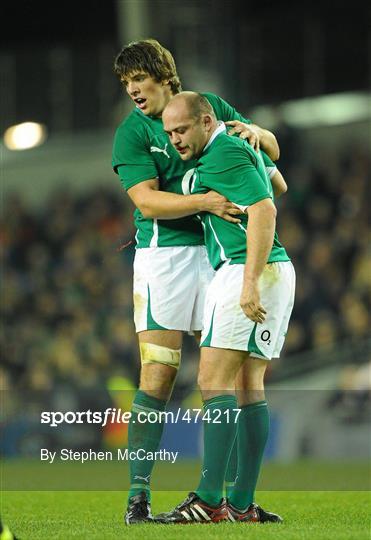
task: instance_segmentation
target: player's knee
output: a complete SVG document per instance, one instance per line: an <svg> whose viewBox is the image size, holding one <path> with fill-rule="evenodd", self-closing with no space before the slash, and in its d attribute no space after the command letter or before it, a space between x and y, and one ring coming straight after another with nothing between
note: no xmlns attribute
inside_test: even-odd
<svg viewBox="0 0 371 540"><path fill-rule="evenodd" d="M223 374L216 371L212 371L200 370L198 376L197 382L201 392L208 391L217 391L222 390L229 389L234 387L234 380L224 376Z"/></svg>
<svg viewBox="0 0 371 540"><path fill-rule="evenodd" d="M236 389L236 396L239 406L244 406L250 404L256 403L265 400L265 394L264 389Z"/></svg>
<svg viewBox="0 0 371 540"><path fill-rule="evenodd" d="M177 370L179 369L181 361L181 349L170 349L170 348L150 343L146 343L140 342L140 354L142 367L149 364L157 364L169 366Z"/></svg>
<svg viewBox="0 0 371 540"><path fill-rule="evenodd" d="M174 382L176 377L177 371L175 368L157 363L150 363L142 366L140 381L140 389L149 395L161 399L168 400L171 395Z"/></svg>
<svg viewBox="0 0 371 540"><path fill-rule="evenodd" d="M248 375L243 378L235 387L240 388L249 391L260 391L264 390L264 374L256 374L248 376Z"/></svg>

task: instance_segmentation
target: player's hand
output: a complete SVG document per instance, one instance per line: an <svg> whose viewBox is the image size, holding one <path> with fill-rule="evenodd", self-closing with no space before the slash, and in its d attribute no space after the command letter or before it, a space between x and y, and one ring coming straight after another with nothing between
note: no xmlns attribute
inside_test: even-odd
<svg viewBox="0 0 371 540"><path fill-rule="evenodd" d="M242 309L246 316L254 322L259 323L265 322L266 311L260 302L260 296L258 286L258 281L256 280L244 284L241 295L240 301L240 305Z"/></svg>
<svg viewBox="0 0 371 540"><path fill-rule="evenodd" d="M242 221L236 217L234 217L244 213L234 205L223 196L216 192L211 190L206 194L204 196L204 203L203 210L209 212L222 218L232 223L239 223Z"/></svg>
<svg viewBox="0 0 371 540"><path fill-rule="evenodd" d="M247 139L249 143L254 149L254 150L258 152L260 148L260 138L258 132L255 128L250 125L237 120L228 121L224 123L228 126L232 126L232 129L228 130L229 135L239 134L239 137L243 139Z"/></svg>

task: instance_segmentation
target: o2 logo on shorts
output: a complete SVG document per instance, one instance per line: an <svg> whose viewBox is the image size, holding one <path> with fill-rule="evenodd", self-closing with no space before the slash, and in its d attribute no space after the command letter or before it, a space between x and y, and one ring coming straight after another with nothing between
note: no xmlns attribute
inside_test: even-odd
<svg viewBox="0 0 371 540"><path fill-rule="evenodd" d="M261 334L261 340L267 344L268 345L272 344L271 343L271 334L269 330L264 330Z"/></svg>

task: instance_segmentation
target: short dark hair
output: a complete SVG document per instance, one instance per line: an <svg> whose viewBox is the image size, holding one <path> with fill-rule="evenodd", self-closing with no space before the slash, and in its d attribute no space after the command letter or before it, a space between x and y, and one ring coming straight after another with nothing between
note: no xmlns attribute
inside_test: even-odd
<svg viewBox="0 0 371 540"><path fill-rule="evenodd" d="M180 79L177 73L175 61L171 53L156 40L152 39L146 39L140 41L132 42L125 46L116 57L114 64L114 71L121 81L130 76L136 72L141 72L148 73L158 83L168 79L173 95L181 91L181 84Z"/></svg>

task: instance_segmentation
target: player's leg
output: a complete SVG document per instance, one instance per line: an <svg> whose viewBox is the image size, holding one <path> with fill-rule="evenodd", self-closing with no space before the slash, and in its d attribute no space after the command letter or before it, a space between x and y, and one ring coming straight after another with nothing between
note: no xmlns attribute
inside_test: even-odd
<svg viewBox="0 0 371 540"><path fill-rule="evenodd" d="M146 330L138 333L138 337L141 356L140 391L141 390L158 399L167 400L170 398L180 362L183 332L175 330Z"/></svg>
<svg viewBox="0 0 371 540"><path fill-rule="evenodd" d="M170 398L180 361L180 353L182 342L182 332L166 330L149 330L138 333L139 344L141 355L141 364L140 385L135 395L132 407L128 436L128 449L131 455L139 450L153 453L157 451L161 440L164 425L160 418L157 422L153 423L153 414L157 413L160 417L161 412L165 410L167 402ZM155 460L147 459L133 459L129 461L130 479L130 485L128 507L125 518L127 525L151 520L150 501L150 480ZM146 422L147 413L151 413L151 422Z"/></svg>
<svg viewBox="0 0 371 540"><path fill-rule="evenodd" d="M236 391L241 412L238 427L238 435L232 454L234 459L229 462L227 478L230 482L236 476L235 486L229 485L227 489L227 495L230 503L229 508L231 520L250 521L273 521L278 522L282 519L275 514L266 512L254 503L254 494L269 430L269 414L264 392L264 375L269 359L278 357L283 346L294 301L295 281L295 273L291 262L284 262L267 265L260 283L262 304L266 307L268 315L264 323L255 326L253 334L249 340L249 348L251 355L247 362L243 365L236 378ZM237 462L237 471L232 469Z"/></svg>
<svg viewBox="0 0 371 540"><path fill-rule="evenodd" d="M233 487L229 487L228 494L227 510L230 521L253 522L281 522L282 518L278 515L264 510L254 502L254 495L269 431L269 414L264 392L264 376L268 361L250 357L241 368L236 378L236 393L241 411L238 421L235 449L237 456L237 466L236 477Z"/></svg>
<svg viewBox="0 0 371 540"><path fill-rule="evenodd" d="M146 452L155 452L158 448L163 430L163 422L152 423L154 412L160 413L165 410L166 404L171 394L181 357L182 331L190 330L194 302L197 293L193 285L196 281L194 273L198 255L198 248L175 247L171 248L144 248L137 250L134 263L134 318L140 346L141 366L140 385L133 402L131 423L129 423L128 446L130 452L135 452L142 449ZM150 460L135 459L130 461L130 485L128 510L124 521L129 524L150 520L150 478L154 463ZM151 412L151 422L145 422L145 414Z"/></svg>
<svg viewBox="0 0 371 540"><path fill-rule="evenodd" d="M236 377L235 384L237 402L241 410L242 417L246 415L246 410L250 411L254 409L255 404L265 403L264 382L264 376L267 365L267 361L259 359L250 358L242 365ZM238 433L232 448L227 468L225 480L226 493L227 499L230 496L235 484L238 473ZM261 442L265 446L264 439L265 427L269 425L269 417L267 422L263 422L260 429ZM269 409L258 409L263 417ZM253 477L251 477L252 482L251 485L254 486L256 482L253 481ZM251 409L247 406L251 405ZM259 452L257 447L257 454Z"/></svg>
<svg viewBox="0 0 371 540"><path fill-rule="evenodd" d="M198 381L204 403L202 414L204 437L204 454L202 466L202 473L199 485L195 492L191 492L185 500L173 510L167 513L156 516L156 521L164 523L215 522L226 520L227 516L226 507L223 497L223 488L225 472L230 452L235 436L236 429L237 407L234 391L234 383L235 377L246 355L244 352L207 347L202 347Z"/></svg>
<svg viewBox="0 0 371 540"><path fill-rule="evenodd" d="M238 431L236 439L237 459L238 464L234 486L228 490L228 506L229 518L233 521L255 521L259 522L270 521L280 522L281 518L277 515L265 511L254 503L254 495L269 432L269 416L268 407L264 393L264 376L268 361L258 358L249 357L240 370L236 378L236 393L239 407L241 411L238 420Z"/></svg>
<svg viewBox="0 0 371 540"><path fill-rule="evenodd" d="M198 381L204 404L204 411L208 414L203 424L204 432L204 453L202 470L203 472L197 493L203 500L212 505L218 504L222 496L225 472L229 457L236 433L236 412L237 404L234 392L234 385L235 377L246 357L246 352L208 347L202 347Z"/></svg>

